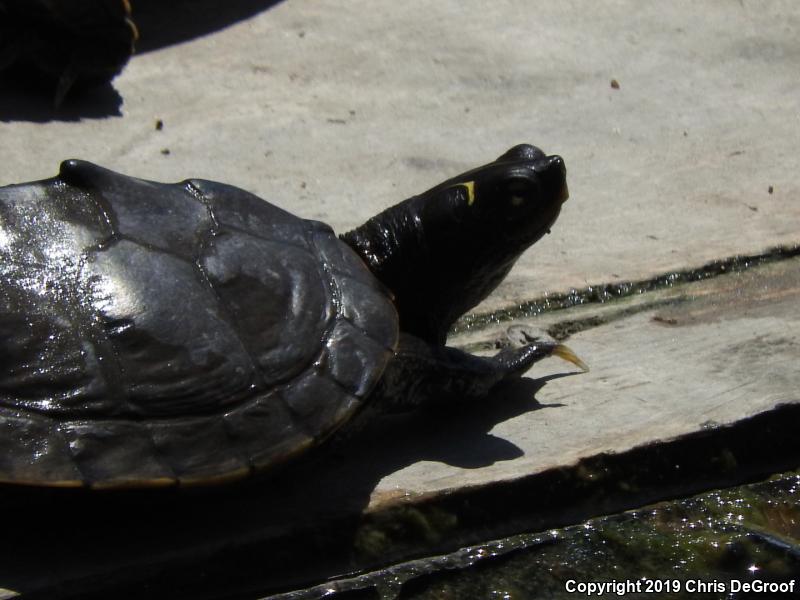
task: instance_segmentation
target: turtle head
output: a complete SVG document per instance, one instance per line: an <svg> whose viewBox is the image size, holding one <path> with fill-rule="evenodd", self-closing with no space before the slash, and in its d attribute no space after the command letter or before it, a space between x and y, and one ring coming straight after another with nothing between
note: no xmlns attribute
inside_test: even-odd
<svg viewBox="0 0 800 600"><path fill-rule="evenodd" d="M434 343L443 344L448 330L454 321L489 295L506 275L522 252L548 232L568 195L564 162L559 156L548 156L535 146L525 144L514 147L493 162L460 175L389 209L342 237L362 256L378 278L394 292L402 330Z"/></svg>
<svg viewBox="0 0 800 600"><path fill-rule="evenodd" d="M416 208L429 245L439 246L438 253L456 252L447 258L451 265L457 263L462 255L473 268L483 267L492 269L494 265L505 264L516 259L519 254L549 231L568 195L564 162L560 156L548 156L535 146L524 144L514 147L490 164L474 169L435 187L419 197Z"/></svg>

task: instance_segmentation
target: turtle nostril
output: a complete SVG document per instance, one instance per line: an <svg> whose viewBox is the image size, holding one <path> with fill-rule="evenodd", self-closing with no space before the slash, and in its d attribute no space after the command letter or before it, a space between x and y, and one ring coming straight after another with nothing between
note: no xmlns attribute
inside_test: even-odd
<svg viewBox="0 0 800 600"><path fill-rule="evenodd" d="M535 171L542 173L551 171L554 173L567 173L563 159L557 155L553 155L551 156L544 156L535 161L533 164Z"/></svg>

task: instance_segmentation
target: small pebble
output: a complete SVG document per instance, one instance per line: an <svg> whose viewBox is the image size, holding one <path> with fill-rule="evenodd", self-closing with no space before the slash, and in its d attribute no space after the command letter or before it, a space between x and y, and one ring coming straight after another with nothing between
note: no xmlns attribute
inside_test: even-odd
<svg viewBox="0 0 800 600"><path fill-rule="evenodd" d="M620 89L620 85L618 81L619 80L613 79L610 81L610 85L612 89Z"/></svg>

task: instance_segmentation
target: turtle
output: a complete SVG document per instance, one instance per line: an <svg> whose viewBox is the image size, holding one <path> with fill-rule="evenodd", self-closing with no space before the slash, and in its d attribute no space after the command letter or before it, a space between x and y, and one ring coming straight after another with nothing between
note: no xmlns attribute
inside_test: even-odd
<svg viewBox="0 0 800 600"><path fill-rule="evenodd" d="M0 0L0 72L9 69L14 75L27 81L42 82L55 87L54 104L59 107L69 92L76 87L89 87L109 82L124 68L133 52L139 31L133 21L130 0Z"/></svg>
<svg viewBox="0 0 800 600"><path fill-rule="evenodd" d="M520 377L533 363L552 354L586 367L565 345L540 340L483 358L445 344L453 322L489 295L525 249L549 231L568 195L564 160L522 143L485 166L468 171L387 209L340 237L325 223L298 217L238 187L200 179L164 184L126 176L82 160L65 160L54 178L0 188L0 483L47 487L118 488L222 484L282 465L326 440L358 414L411 411L420 406L445 406L485 398L498 383Z"/></svg>

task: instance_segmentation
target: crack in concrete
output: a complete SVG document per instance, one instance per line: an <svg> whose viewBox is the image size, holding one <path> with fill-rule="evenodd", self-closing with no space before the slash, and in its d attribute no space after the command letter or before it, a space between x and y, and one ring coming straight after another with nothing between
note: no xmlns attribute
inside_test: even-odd
<svg viewBox="0 0 800 600"><path fill-rule="evenodd" d="M565 293L548 294L513 306L488 313L468 314L458 320L450 331L451 335L485 328L491 325L593 303L603 304L612 301L674 287L678 285L706 280L722 275L744 271L770 263L786 260L800 256L800 243L788 246L779 246L771 248L762 253L749 255L736 255L712 261L699 267L659 274L651 278L614 283L601 283L578 289L574 288ZM604 323L652 308L651 302L621 311L618 316L593 317L565 322L567 329L555 331L561 335L569 335ZM601 319L598 323L592 324L594 319ZM573 331L568 327L579 327Z"/></svg>
<svg viewBox="0 0 800 600"><path fill-rule="evenodd" d="M604 314L596 314L584 318L563 320L551 325L545 329L546 333L557 341L565 341L574 334L607 324L641 313L669 306L673 306L687 302L690 298L682 297L668 298L646 302L614 311L610 311Z"/></svg>

